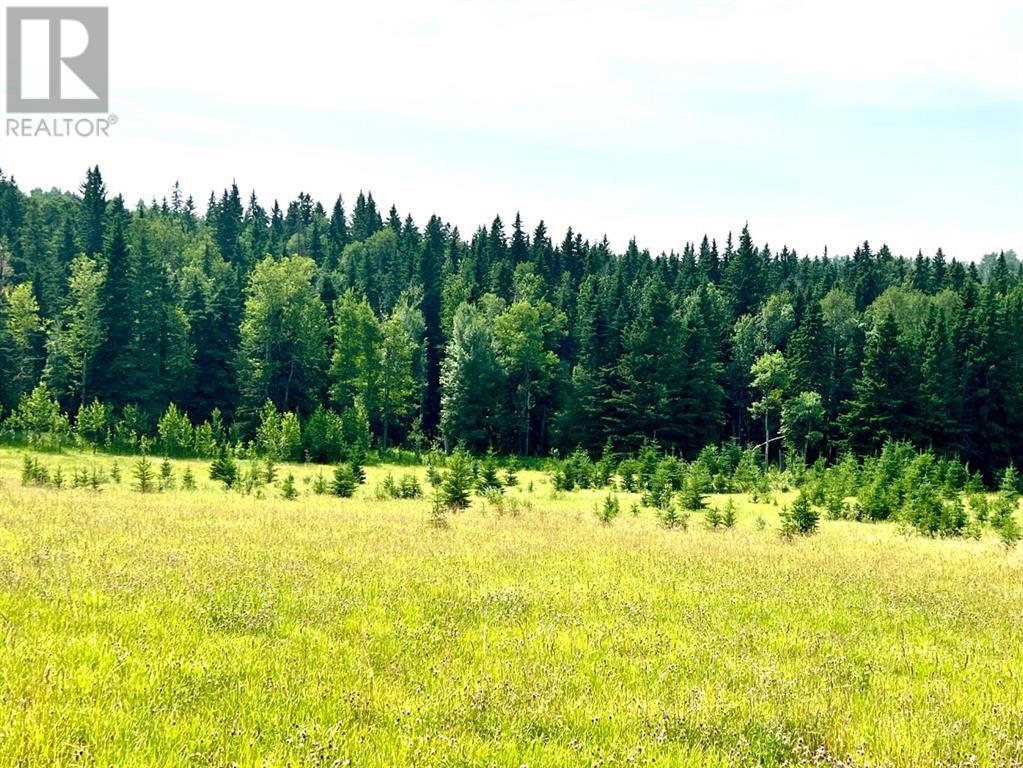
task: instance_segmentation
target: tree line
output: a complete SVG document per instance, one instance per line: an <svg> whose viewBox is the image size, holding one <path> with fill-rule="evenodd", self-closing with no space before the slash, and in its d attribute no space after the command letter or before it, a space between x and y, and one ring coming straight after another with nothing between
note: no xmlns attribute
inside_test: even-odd
<svg viewBox="0 0 1023 768"><path fill-rule="evenodd" d="M435 214L422 227L392 206L385 215L370 194L359 194L349 212L340 196L328 208L307 194L267 210L254 193L244 203L236 185L210 197L204 212L175 184L168 199L127 206L122 196L110 196L98 167L89 169L78 192L24 190L0 171L0 406L11 430L18 431L22 414L46 400L113 442L117 431L153 439L171 404L194 429L213 422L233 440L255 440L269 413L289 414L302 429L387 446L455 446L531 456L582 449L595 457L606 447L633 453L648 441L690 460L708 445L756 446L767 462L795 456L805 462L878 453L888 440L903 440L941 456L955 456L986 475L1023 459L1023 282L1020 262L1011 250L964 263L938 253L907 258L864 242L849 255L807 255L755 243L747 226L720 244L707 236L674 252L652 255L631 241L621 253L570 230L557 242L541 222L528 232L518 214L508 228L500 217L466 236Z"/></svg>

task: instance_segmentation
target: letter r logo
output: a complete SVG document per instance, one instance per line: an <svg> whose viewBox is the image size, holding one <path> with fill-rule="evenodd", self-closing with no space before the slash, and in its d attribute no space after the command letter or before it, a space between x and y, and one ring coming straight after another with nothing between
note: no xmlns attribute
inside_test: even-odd
<svg viewBox="0 0 1023 768"><path fill-rule="evenodd" d="M7 108L10 113L81 113L109 111L109 29L108 8L99 7L13 7L7 9Z"/></svg>

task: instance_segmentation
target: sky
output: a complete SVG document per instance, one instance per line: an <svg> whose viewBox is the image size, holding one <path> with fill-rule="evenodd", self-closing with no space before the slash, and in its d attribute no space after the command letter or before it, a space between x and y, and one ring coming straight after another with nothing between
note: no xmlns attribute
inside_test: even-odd
<svg viewBox="0 0 1023 768"><path fill-rule="evenodd" d="M605 234L619 251L635 236L641 249L676 251L706 234L720 241L747 222L756 241L813 255L850 253L864 239L906 255L943 249L947 256L973 260L990 251L1023 248L1023 4L1020 0L803 2L784 0L645 2L478 0L228 2L111 0L111 109L118 119L107 138L0 138L0 167L26 188L78 188L87 167L99 163L109 189L132 201L167 195L175 180L200 203L235 180L246 197L253 188L267 205L307 191L329 208L340 193L350 208L360 189L422 224L435 212L467 234L499 213L509 227L517 210L530 230L542 217L557 241L568 226L595 242Z"/></svg>

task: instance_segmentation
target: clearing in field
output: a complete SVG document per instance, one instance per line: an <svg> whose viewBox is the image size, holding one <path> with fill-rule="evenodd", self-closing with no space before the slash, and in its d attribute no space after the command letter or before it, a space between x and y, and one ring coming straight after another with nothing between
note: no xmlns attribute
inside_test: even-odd
<svg viewBox="0 0 1023 768"><path fill-rule="evenodd" d="M476 497L469 509L431 526L429 500L378 500L373 491L387 475L415 472L427 490L423 468L369 467L367 482L349 500L311 494L319 469L291 464L279 470L294 477L296 500L229 493L208 479L208 462L173 462L177 490L142 495L130 488L132 459L119 458L123 481L100 490L22 486L22 453L4 449L0 464L0 765L164 765L555 766L602 765L963 765L1023 765L1023 558L988 535L978 541L929 539L900 533L894 525L823 520L819 535L785 542L778 534L778 511L792 496L778 491L772 504L738 496L735 528L712 531L695 515L684 529L667 530L629 494L619 494L623 513L606 526L593 513L607 492L555 493L544 474L523 471L501 505ZM100 466L109 474L113 457L40 456L51 469ZM198 480L196 490L180 489L186 466Z"/></svg>

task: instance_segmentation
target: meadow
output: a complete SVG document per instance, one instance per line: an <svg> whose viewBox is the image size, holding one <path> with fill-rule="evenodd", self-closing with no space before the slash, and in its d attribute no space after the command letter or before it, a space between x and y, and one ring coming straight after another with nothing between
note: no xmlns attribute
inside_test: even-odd
<svg viewBox="0 0 1023 768"><path fill-rule="evenodd" d="M428 492L424 468L369 466L367 481L350 500L310 493L318 467L281 465L297 479L298 499L244 496L208 480L208 462L173 461L176 478L190 465L199 488L141 495L130 488L132 458L117 458L124 480L99 490L22 486L22 451L0 448L0 766L613 766L1022 766L1023 753L1023 554L987 534L979 540L925 538L889 524L823 520L817 535L785 541L778 533L778 512L793 496L779 490L764 504L738 494L736 527L712 531L694 514L685 530L667 530L630 494L621 493L622 515L603 526L593 512L607 491L555 492L545 474L524 470L502 506L476 498L470 508L431 525L429 500L380 500L374 491L388 473L416 472ZM39 455L48 467L113 466L111 455Z"/></svg>

